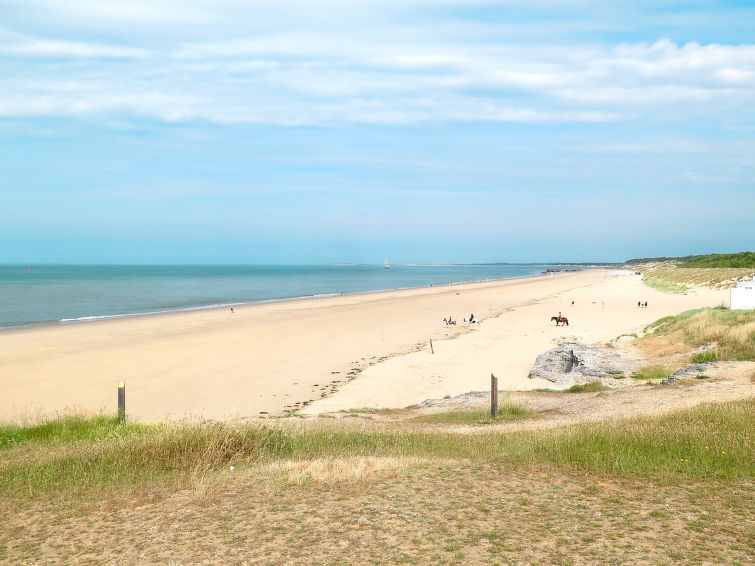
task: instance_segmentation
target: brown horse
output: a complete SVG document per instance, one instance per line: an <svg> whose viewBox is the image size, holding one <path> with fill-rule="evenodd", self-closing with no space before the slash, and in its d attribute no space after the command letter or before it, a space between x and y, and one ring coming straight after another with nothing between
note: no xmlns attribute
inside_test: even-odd
<svg viewBox="0 0 755 566"><path fill-rule="evenodd" d="M563 323L564 325L569 326L568 318L564 317L553 316L552 318L551 316L551 321L556 321L556 325L559 326L559 323Z"/></svg>

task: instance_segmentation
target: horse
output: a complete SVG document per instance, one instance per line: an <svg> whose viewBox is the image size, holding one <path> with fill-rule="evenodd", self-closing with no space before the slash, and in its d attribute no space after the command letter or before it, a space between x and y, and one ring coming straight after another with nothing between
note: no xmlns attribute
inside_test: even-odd
<svg viewBox="0 0 755 566"><path fill-rule="evenodd" d="M553 316L552 318L551 316L551 321L556 321L556 325L559 326L559 323L563 323L567 326L569 326L568 318L564 317Z"/></svg>

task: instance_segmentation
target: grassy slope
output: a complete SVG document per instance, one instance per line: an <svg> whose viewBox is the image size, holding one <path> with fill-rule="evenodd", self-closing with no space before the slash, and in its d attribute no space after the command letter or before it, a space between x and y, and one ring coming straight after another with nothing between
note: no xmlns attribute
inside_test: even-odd
<svg viewBox="0 0 755 566"><path fill-rule="evenodd" d="M723 308L706 308L687 311L678 315L662 318L644 329L655 337L661 336L676 342L682 342L691 348L709 345L713 347L692 357L692 361L696 363L720 360L746 360L755 361L755 311L733 311Z"/></svg>
<svg viewBox="0 0 755 566"><path fill-rule="evenodd" d="M736 285L736 281L743 279L749 279L752 275L752 269L729 267L725 268L699 267L682 267L670 262L656 264L649 264L631 268L640 270L643 275L643 283L662 292L684 294L693 286L700 286L718 289L727 289Z"/></svg>
<svg viewBox="0 0 755 566"><path fill-rule="evenodd" d="M749 279L752 275L755 264L755 252L743 252L736 254L714 254L702 256L692 256L685 258L659 258L643 260L631 260L627 263L627 267L641 271L643 275L643 283L659 291L669 293L686 294L692 286L702 286L720 289L732 288L739 279Z"/></svg>
<svg viewBox="0 0 755 566"><path fill-rule="evenodd" d="M740 478L752 476L753 469L748 444L752 439L751 415L755 400L722 406L714 405L692 409L665 417L628 419L595 426L589 424L556 431L525 432L514 434L482 433L471 436L435 431L414 423L384 428L354 427L341 423L320 422L298 427L263 424L232 425L221 423L146 425L135 428L126 425L123 434L111 434L112 424L93 419L89 428L77 420L78 435L40 437L18 440L7 442L8 431L0 430L0 438L4 438L0 471L0 495L58 492L70 488L96 490L127 484L145 485L168 481L181 483L199 472L209 472L231 465L251 466L259 462L321 458L345 458L361 456L441 458L464 459L477 462L506 461L511 465L527 467L534 463L605 473L637 475L648 478L662 478L666 476ZM726 449L728 456L722 460L718 451ZM58 421L58 428L66 428L66 421Z"/></svg>
<svg viewBox="0 0 755 566"><path fill-rule="evenodd" d="M19 563L36 561L122 563L379 564L574 564L745 563L752 550L753 475L751 418L755 400L697 407L662 417L629 419L544 432L498 434L493 431L470 435L433 432L433 425L399 424L387 428L328 420L298 424L283 422L238 425L215 424L124 426L105 420L58 422L48 435L0 430L4 448L0 452L0 512L7 518L0 532L0 563Z"/></svg>

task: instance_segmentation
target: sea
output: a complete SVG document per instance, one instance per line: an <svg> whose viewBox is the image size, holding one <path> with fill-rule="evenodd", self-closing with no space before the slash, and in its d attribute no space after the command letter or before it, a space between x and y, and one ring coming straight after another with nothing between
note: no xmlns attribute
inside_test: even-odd
<svg viewBox="0 0 755 566"><path fill-rule="evenodd" d="M422 287L454 283L516 278L537 275L557 266L549 264L463 265L394 265L387 268L383 265L361 265L0 265L0 330L34 326L68 324L103 319L141 316L305 298Z"/></svg>

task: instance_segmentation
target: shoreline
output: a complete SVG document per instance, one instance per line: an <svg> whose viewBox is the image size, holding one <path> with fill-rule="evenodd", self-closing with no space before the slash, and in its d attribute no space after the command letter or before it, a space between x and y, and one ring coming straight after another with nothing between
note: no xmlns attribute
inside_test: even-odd
<svg viewBox="0 0 755 566"><path fill-rule="evenodd" d="M355 296L438 287L502 281L541 277L545 277L550 272L543 272L539 274L515 276L511 277L463 281L408 287L402 287L349 292L333 292L267 299L190 306L145 312L126 313L99 315L85 315L80 317L11 323L0 323L0 334L7 331L22 330L32 328L67 325L103 321L147 317L233 308L239 308L263 304L269 304L343 296ZM507 267L509 266L490 266L486 265L474 266L464 265L460 267ZM444 267L443 265L418 265L418 267ZM596 269L591 267L584 267L570 272ZM445 267L459 267L454 264ZM522 265L513 265L510 267L522 267ZM532 267L542 267L539 263ZM407 264L409 268L415 264ZM542 264L543 267L551 264Z"/></svg>
<svg viewBox="0 0 755 566"><path fill-rule="evenodd" d="M545 386L526 377L534 357L561 336L579 334L587 340L617 335L649 320L722 299L722 293L668 298L643 286L635 275L612 279L608 271L594 269L517 278L285 301L241 306L232 314L226 308L11 330L0 333L0 386L4 393L0 422L65 412L114 412L118 381L127 381L127 417L139 422L191 418L232 419L296 411L317 412L363 407L403 407L428 399L488 388L490 372L498 372L500 389L532 389ZM572 327L554 327L548 319L559 311L577 316ZM650 299L652 308L636 312L637 292ZM482 324L468 325L461 321L472 312ZM451 315L459 324L446 327L441 320ZM429 353L429 339L435 342L435 354ZM601 298L611 306L601 311ZM570 311L573 298L579 303Z"/></svg>

